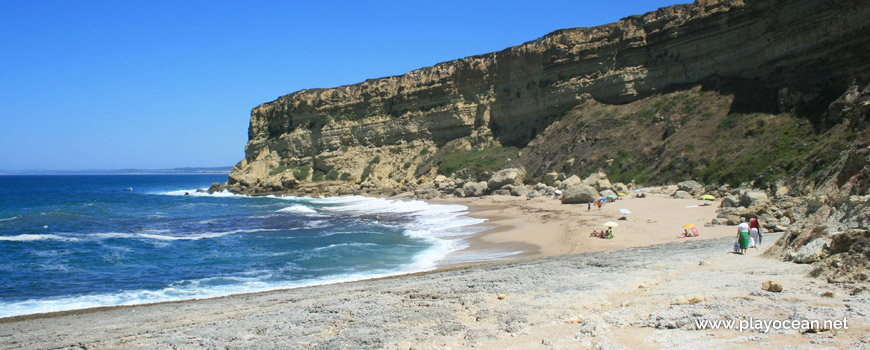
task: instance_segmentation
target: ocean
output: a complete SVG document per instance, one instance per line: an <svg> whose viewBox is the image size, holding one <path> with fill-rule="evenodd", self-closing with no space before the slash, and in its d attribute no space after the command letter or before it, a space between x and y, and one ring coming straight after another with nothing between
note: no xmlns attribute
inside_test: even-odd
<svg viewBox="0 0 870 350"><path fill-rule="evenodd" d="M211 297L356 280L430 270L450 253L468 247L463 239L484 229L483 220L467 216L469 209L460 205L444 205L357 196L322 198L292 197L251 197L226 193L196 193L196 189L227 180L225 175L123 175L101 176L78 175L74 176L0 176L0 317L113 305L127 305Z"/></svg>

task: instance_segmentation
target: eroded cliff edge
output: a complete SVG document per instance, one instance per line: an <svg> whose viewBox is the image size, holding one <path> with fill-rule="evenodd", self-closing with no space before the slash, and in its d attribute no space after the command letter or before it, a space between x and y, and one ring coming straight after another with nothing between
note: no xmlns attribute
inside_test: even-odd
<svg viewBox="0 0 870 350"><path fill-rule="evenodd" d="M821 173L864 129L849 127L842 111L864 102L870 77L869 4L865 1L759 1L725 0L673 6L598 27L565 29L503 51L446 62L403 74L330 89L303 90L259 106L252 111L245 159L235 166L227 184L231 191L246 193L381 193L409 188L443 174L475 179L504 166L525 168L530 179L540 179L550 171L580 173L603 168L623 181L658 183L695 177L710 182L768 181L775 178L806 179ZM858 97L843 100L853 89ZM728 166L745 168L729 174Z"/></svg>

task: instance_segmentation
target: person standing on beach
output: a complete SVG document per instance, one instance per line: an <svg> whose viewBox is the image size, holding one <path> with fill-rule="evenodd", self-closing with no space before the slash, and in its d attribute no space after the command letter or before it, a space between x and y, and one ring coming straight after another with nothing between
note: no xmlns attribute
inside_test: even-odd
<svg viewBox="0 0 870 350"><path fill-rule="evenodd" d="M759 221L757 217L751 218L749 223L750 231L750 235L754 240L755 244L754 247L756 248L761 245L762 237L761 226Z"/></svg>
<svg viewBox="0 0 870 350"><path fill-rule="evenodd" d="M591 207L592 203L590 202L586 203L588 204L587 207L587 212L591 211Z"/></svg>
<svg viewBox="0 0 870 350"><path fill-rule="evenodd" d="M745 218L741 217L740 220L740 224L737 225L738 231L738 236L737 234L739 249L739 254L744 255L749 245L750 233L749 225L745 222Z"/></svg>

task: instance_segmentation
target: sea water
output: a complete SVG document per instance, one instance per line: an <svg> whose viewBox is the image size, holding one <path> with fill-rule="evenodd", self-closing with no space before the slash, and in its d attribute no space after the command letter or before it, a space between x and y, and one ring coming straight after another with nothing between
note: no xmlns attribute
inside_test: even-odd
<svg viewBox="0 0 870 350"><path fill-rule="evenodd" d="M225 192L210 194L195 191L226 180L225 175L139 175L83 176L0 176L0 317L110 305L126 305L200 298L355 280L429 270L449 253L467 247L462 238L479 231L482 220L467 216L467 208L460 205L439 205L418 201L402 201L358 196L325 198L289 197L248 197Z"/></svg>

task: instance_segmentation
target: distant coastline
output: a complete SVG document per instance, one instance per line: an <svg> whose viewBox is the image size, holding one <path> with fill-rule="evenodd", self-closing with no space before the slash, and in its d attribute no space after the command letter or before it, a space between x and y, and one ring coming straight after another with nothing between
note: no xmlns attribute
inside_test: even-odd
<svg viewBox="0 0 870 350"><path fill-rule="evenodd" d="M189 167L166 169L137 169L85 170L0 170L0 176L5 175L197 175L220 174L230 174L232 166L225 167Z"/></svg>

